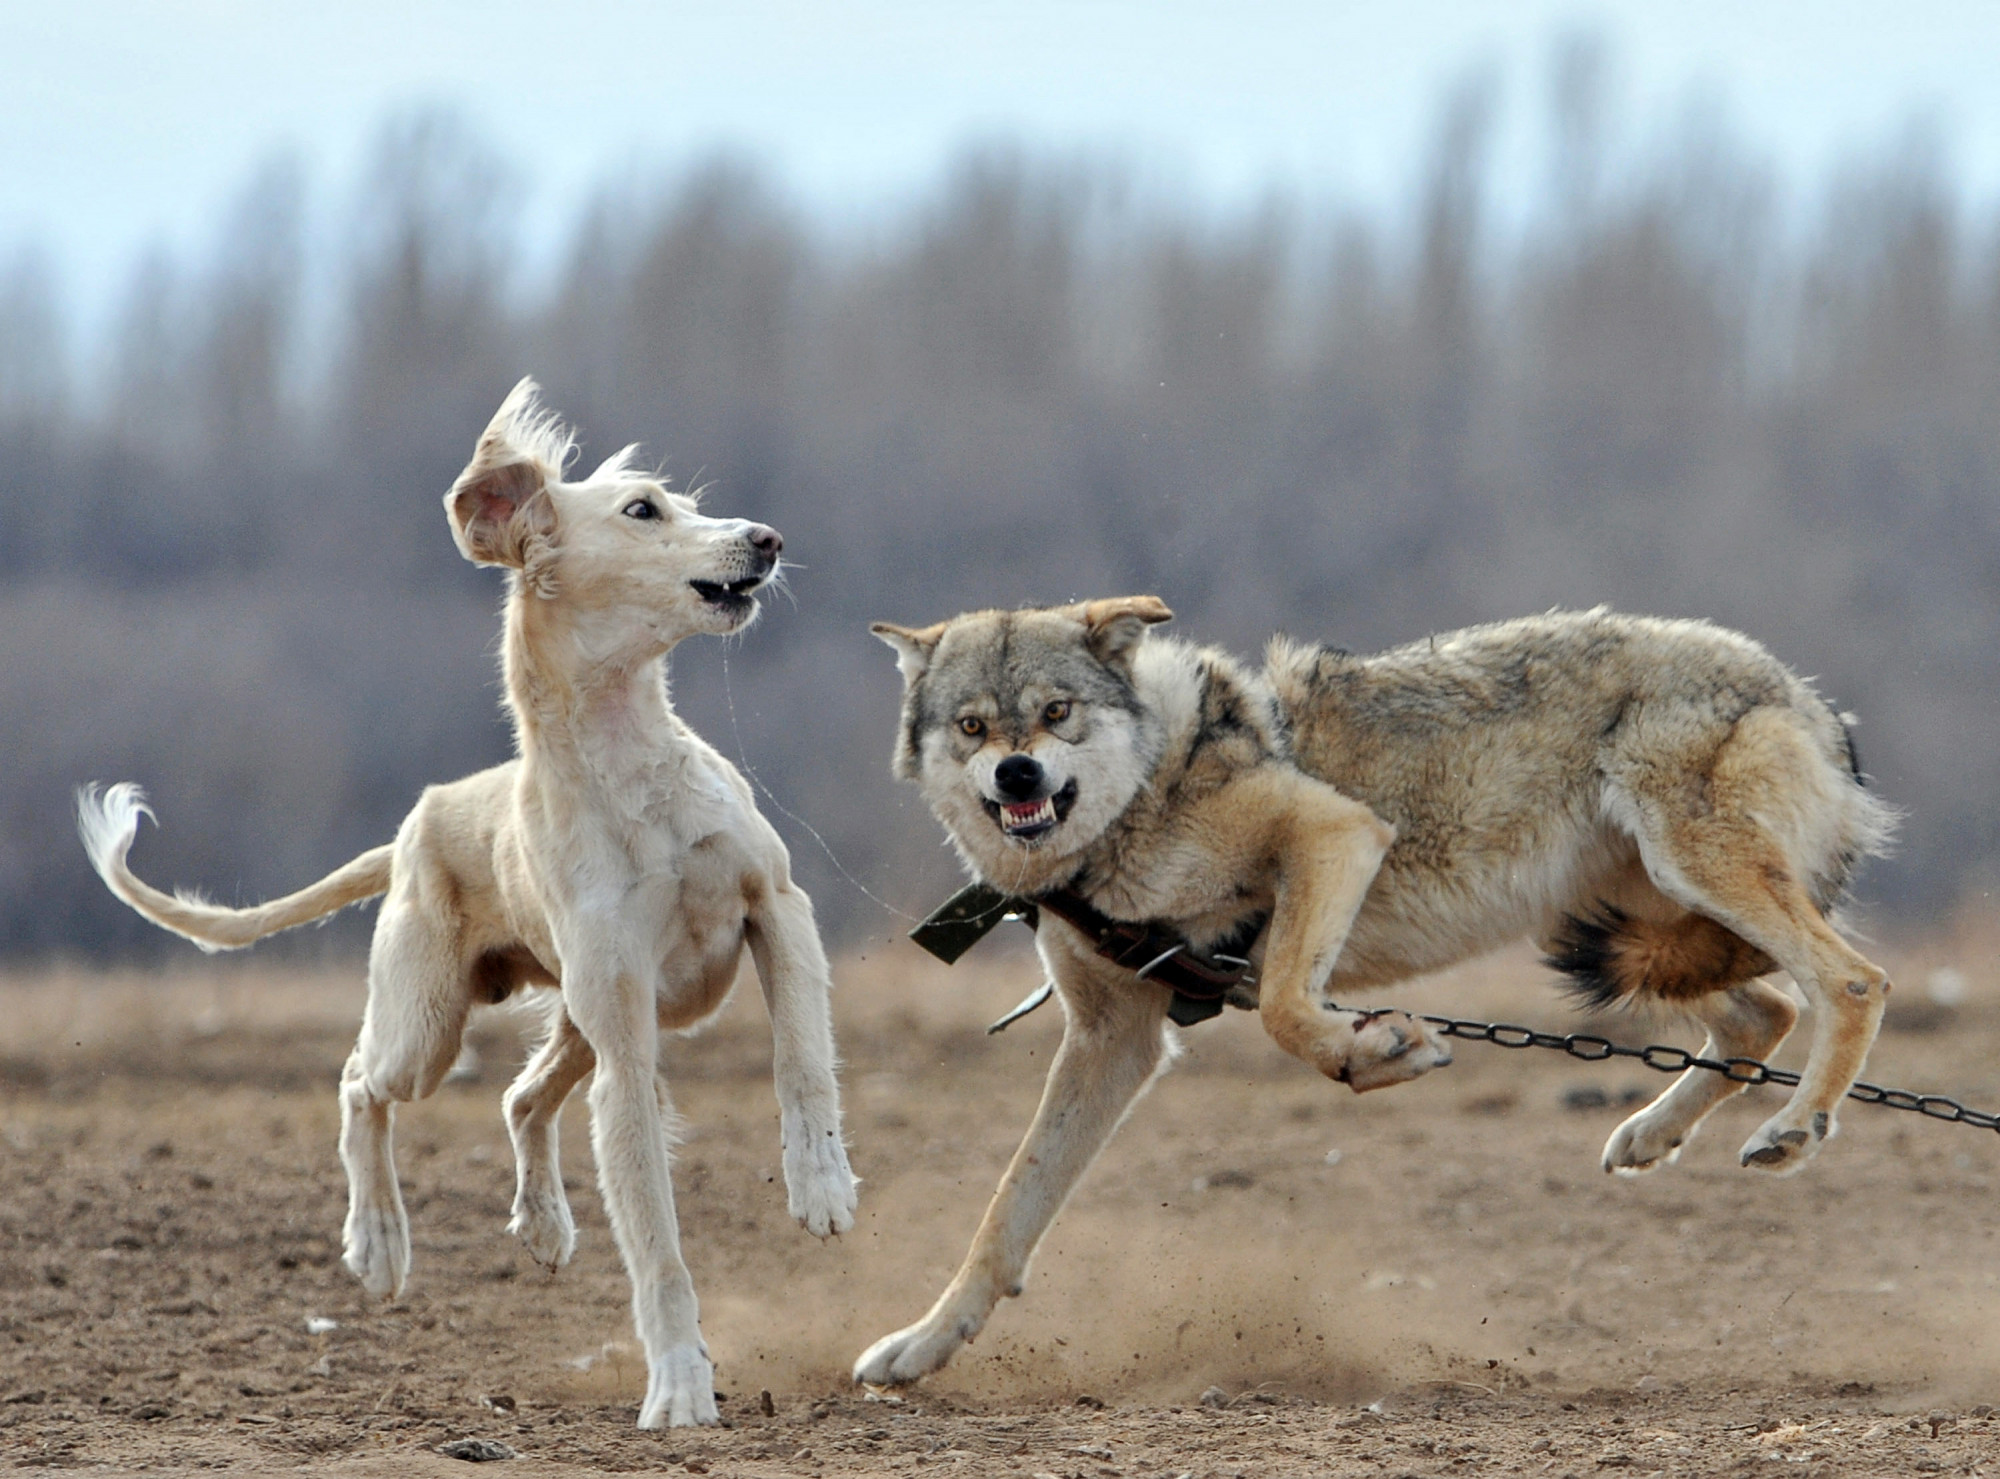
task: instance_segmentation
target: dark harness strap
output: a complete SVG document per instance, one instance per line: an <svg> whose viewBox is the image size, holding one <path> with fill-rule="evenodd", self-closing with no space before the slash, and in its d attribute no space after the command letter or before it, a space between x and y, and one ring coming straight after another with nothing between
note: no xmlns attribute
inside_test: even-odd
<svg viewBox="0 0 2000 1479"><path fill-rule="evenodd" d="M1204 1008L1194 1021L1218 1014L1229 993L1248 973L1247 963L1222 963L1195 955L1184 936L1158 923L1139 924L1114 920L1070 890L1056 890L1036 897L1038 908L1060 918L1085 935L1098 955L1174 991L1178 1008L1182 1001ZM1263 926L1259 915L1239 949L1247 950Z"/></svg>
<svg viewBox="0 0 2000 1479"><path fill-rule="evenodd" d="M1219 1014L1231 991L1245 980L1248 972L1247 954L1265 925L1265 915L1252 916L1225 944L1230 947L1207 958L1195 953L1184 936L1159 923L1141 924L1111 919L1074 891L1060 888L1028 899L1010 897L982 883L962 890L910 933L913 941L950 963L1002 919L1017 916L1035 928L1041 911L1055 915L1084 935L1097 955L1173 991L1168 1016L1179 1025L1189 1026Z"/></svg>

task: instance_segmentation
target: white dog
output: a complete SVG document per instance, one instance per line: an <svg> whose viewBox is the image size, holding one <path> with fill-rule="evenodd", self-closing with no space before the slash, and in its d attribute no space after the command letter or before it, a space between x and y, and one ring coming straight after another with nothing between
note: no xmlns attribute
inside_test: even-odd
<svg viewBox="0 0 2000 1479"><path fill-rule="evenodd" d="M519 758L424 794L391 844L373 849L301 892L259 907L232 910L162 893L137 880L125 862L146 802L133 785L79 794L80 829L94 865L113 892L151 920L209 949L231 949L386 892L372 943L365 1021L343 1075L341 1153L351 1187L344 1260L373 1294L394 1296L409 1274L410 1238L391 1153L392 1105L431 1094L454 1063L471 1006L502 1001L524 984L561 988L553 1032L506 1095L519 1179L511 1227L550 1266L568 1259L575 1236L557 1165L556 1116L569 1092L590 1069L593 1145L605 1204L633 1285L635 1322L649 1363L640 1427L717 1422L712 1367L698 1327L697 1299L680 1250L670 1177L671 1111L658 1070L658 1028L687 1028L721 1007L748 944L769 1004L790 1213L819 1237L851 1228L856 1190L844 1150L829 1011L830 975L807 896L790 880L788 856L739 773L677 718L669 703L661 657L686 636L741 632L758 613L753 593L777 571L781 537L766 525L700 516L690 499L631 469L629 448L577 483L561 480L574 441L522 381L501 407L445 501L455 541L469 560L510 570L502 653Z"/></svg>

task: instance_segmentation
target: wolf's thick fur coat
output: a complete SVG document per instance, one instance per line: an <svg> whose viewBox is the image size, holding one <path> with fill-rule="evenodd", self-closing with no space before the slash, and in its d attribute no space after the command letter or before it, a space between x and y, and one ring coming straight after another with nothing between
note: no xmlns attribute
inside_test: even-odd
<svg viewBox="0 0 2000 1479"><path fill-rule="evenodd" d="M424 793L396 836L299 893L252 909L229 909L163 893L138 880L126 863L145 801L133 785L79 796L79 825L92 862L116 895L153 921L209 949L232 949L385 893L372 943L364 1024L341 1081L341 1154L351 1188L343 1260L374 1295L395 1296L408 1276L411 1240L391 1149L393 1105L432 1093L454 1063L471 1006L503 1000L524 985L561 987L549 1036L505 1096L519 1179L510 1228L551 1268L569 1259L576 1236L557 1161L557 1112L592 1067L592 1136L603 1199L633 1286L633 1314L649 1368L640 1426L717 1422L712 1371L679 1241L669 1170L673 1117L658 1067L658 1030L691 1026L721 1007L748 946L770 1009L790 1213L819 1237L850 1228L856 1199L842 1138L829 1005L830 977L807 896L790 880L788 856L741 775L674 715L660 658L686 636L740 632L757 613L752 591L777 571L777 532L742 520L712 518L629 465L629 448L577 483L560 476L573 444L524 380L501 407L445 501L453 535L467 559L509 570L502 661L519 758Z"/></svg>
<svg viewBox="0 0 2000 1479"><path fill-rule="evenodd" d="M1760 975L1782 966L1820 1007L1802 1084L1740 1152L1746 1167L1793 1171L1818 1149L1875 1036L1889 983L1826 923L1858 860L1886 844L1894 815L1863 787L1845 722L1805 683L1750 639L1703 622L1564 611L1442 635L1369 657L1277 639L1258 671L1221 652L1145 634L1172 614L1153 597L970 614L920 630L878 624L906 679L896 771L916 783L981 879L1016 895L1071 887L1113 918L1169 924L1201 949L1268 913L1255 955L1263 1023L1282 1047L1359 1090L1386 1086L1450 1060L1441 1041L1403 1013L1329 1013L1324 1002L1435 970L1529 935L1597 1001L1636 998L1672 1003L1705 1024L1710 1057L1766 1056L1794 1026L1797 1008ZM865 1382L908 1381L935 1369L981 1328L999 1296L1018 1292L1030 1253L1083 1170L1163 1061L1166 992L1093 954L1079 933L1044 913L1037 944L1065 1005L1066 1029L1038 1112L957 1276L922 1322L877 1341L855 1368ZM1605 1169L1637 1174L1674 1159L1704 1115L1741 1085L1693 1070L1618 1128L1604 1150Z"/></svg>

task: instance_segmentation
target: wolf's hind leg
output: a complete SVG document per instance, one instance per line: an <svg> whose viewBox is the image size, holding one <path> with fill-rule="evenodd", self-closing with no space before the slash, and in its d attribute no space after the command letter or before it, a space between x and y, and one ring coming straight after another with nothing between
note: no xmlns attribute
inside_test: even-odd
<svg viewBox="0 0 2000 1479"><path fill-rule="evenodd" d="M1742 1091L1745 1085L1708 1069L1689 1068L1657 1099L1619 1125L1604 1147L1602 1162L1605 1171L1636 1176L1674 1162L1705 1116L1720 1103ZM1717 1059L1744 1058L1766 1059L1782 1042L1796 1023L1798 1012L1789 996L1767 982L1754 979L1687 1003L1687 1008L1709 1032L1700 1056Z"/></svg>
<svg viewBox="0 0 2000 1479"><path fill-rule="evenodd" d="M1720 923L1784 967L1816 1006L1811 1047L1800 1083L1785 1106L1752 1136L1741 1151L1741 1164L1783 1174L1798 1170L1835 1131L1836 1108L1858 1075L1876 1036L1890 985L1887 973L1854 950L1829 925L1808 893L1815 862L1800 839L1830 833L1822 823L1825 809L1842 804L1838 789L1854 784L1817 755L1783 710L1756 710L1739 722L1710 765L1702 809L1688 806L1680 776L1651 796L1635 789L1642 858L1655 884L1681 904Z"/></svg>
<svg viewBox="0 0 2000 1479"><path fill-rule="evenodd" d="M575 1226L560 1174L558 1115L575 1086L596 1066L595 1054L565 1011L557 1009L548 1038L532 1056L503 1098L503 1110L516 1161L517 1189L507 1230L520 1238L536 1261L553 1270L566 1264L575 1249Z"/></svg>

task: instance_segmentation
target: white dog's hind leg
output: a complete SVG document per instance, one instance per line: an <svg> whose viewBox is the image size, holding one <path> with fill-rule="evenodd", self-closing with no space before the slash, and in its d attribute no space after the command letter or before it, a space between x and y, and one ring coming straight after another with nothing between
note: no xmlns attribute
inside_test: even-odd
<svg viewBox="0 0 2000 1479"><path fill-rule="evenodd" d="M422 910L392 897L384 906L371 946L368 1001L359 1038L342 1074L340 1152L349 1183L349 1208L344 1228L343 1261L372 1295L392 1298L405 1288L411 1263L408 1221L395 1170L392 1139L394 1102L425 1097L435 1090L458 1055L470 1003L467 977L443 927Z"/></svg>
<svg viewBox="0 0 2000 1479"><path fill-rule="evenodd" d="M1069 1018L1034 1120L996 1192L958 1273L923 1319L874 1343L855 1363L854 1380L871 1386L911 1382L937 1369L980 1332L1000 1297L1020 1295L1029 1259L1067 1197L1160 1066L1164 1055L1165 993L1136 984L1128 976L1097 987L1083 1003L1064 996Z"/></svg>
<svg viewBox="0 0 2000 1479"><path fill-rule="evenodd" d="M407 1280L411 1258L408 1222L392 1156L393 1102L369 1091L358 1045L343 1070L340 1098L342 1113L340 1153L349 1184L349 1207L344 1227L343 1261L371 1295L385 1299L400 1293Z"/></svg>
<svg viewBox="0 0 2000 1479"><path fill-rule="evenodd" d="M1717 1105L1741 1092L1747 1085L1710 1070L1692 1068L1685 1071L1664 1093L1619 1125L1603 1149L1602 1164L1606 1171L1624 1175L1639 1175L1675 1161L1703 1118ZM1765 981L1751 981L1690 1003L1689 1011L1706 1026L1709 1035L1699 1055L1725 1061L1732 1058L1766 1059L1783 1041L1797 1021L1798 1012L1788 995Z"/></svg>
<svg viewBox="0 0 2000 1479"><path fill-rule="evenodd" d="M599 1065L589 1093L593 1145L603 1200L632 1285L635 1325L648 1362L648 1385L637 1424L642 1428L716 1423L719 1419L713 1393L713 1369L699 1330L698 1305L691 1277L681 1255L670 1172L669 1110L656 1072L658 1037L652 994L627 975L599 984L573 968L566 952L564 998L571 1015L596 1052Z"/></svg>
<svg viewBox="0 0 2000 1479"><path fill-rule="evenodd" d="M857 1186L844 1148L829 1001L832 980L806 894L786 882L753 907L749 939L772 1022L774 1083L781 1110L782 1162L791 1216L817 1238L845 1232L853 1227Z"/></svg>
<svg viewBox="0 0 2000 1479"><path fill-rule="evenodd" d="M558 1012L547 1039L531 1058L503 1098L503 1109L516 1161L517 1189L507 1230L520 1238L536 1261L553 1270L569 1262L577 1235L560 1173L558 1118L566 1098L595 1065L595 1053L565 1013Z"/></svg>

